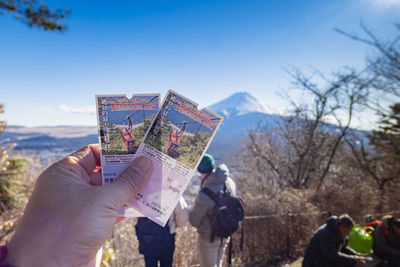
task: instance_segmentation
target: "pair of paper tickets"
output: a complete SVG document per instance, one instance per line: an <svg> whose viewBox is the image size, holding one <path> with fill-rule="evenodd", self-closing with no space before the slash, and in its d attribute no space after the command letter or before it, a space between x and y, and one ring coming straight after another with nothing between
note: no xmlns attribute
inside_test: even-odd
<svg viewBox="0 0 400 267"><path fill-rule="evenodd" d="M170 90L165 97L161 106L159 94L137 94L128 99L126 95L96 95L96 101L98 121L99 140L101 148L101 160L103 185L113 182L126 168L136 156L144 156L151 160L153 165L153 170L150 176L146 178L144 184L134 198L126 204L120 212L120 216L131 217L146 216L163 227L171 215L179 199L185 190L199 163L222 122L222 117L206 109L198 110L196 103L175 92Z"/></svg>

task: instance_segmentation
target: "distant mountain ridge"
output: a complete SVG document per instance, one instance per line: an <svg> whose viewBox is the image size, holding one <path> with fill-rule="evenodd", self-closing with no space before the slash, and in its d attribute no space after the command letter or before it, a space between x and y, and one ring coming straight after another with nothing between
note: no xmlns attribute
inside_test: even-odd
<svg viewBox="0 0 400 267"><path fill-rule="evenodd" d="M214 154L218 161L222 161L229 162L240 149L243 141L246 137L248 131L256 128L259 123L275 125L276 121L282 119L281 115L273 114L270 109L248 93L244 92L240 92L234 94L223 100L206 108L219 114L225 118L220 128L210 146L208 152ZM6 130L0 137L0 144L7 142L16 142L17 146L15 150L41 153L45 150L56 152L63 156L89 143L98 143L97 131L97 127L93 126L86 127L74 126L68 126L38 127L32 128L17 126L9 126Z"/></svg>

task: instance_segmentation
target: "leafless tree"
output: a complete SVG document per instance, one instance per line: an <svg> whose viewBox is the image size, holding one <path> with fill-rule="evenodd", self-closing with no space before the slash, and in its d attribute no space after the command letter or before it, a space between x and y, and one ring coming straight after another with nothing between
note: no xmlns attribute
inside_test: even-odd
<svg viewBox="0 0 400 267"><path fill-rule="evenodd" d="M364 80L360 80L357 72L347 68L342 71L335 73L329 78L317 71L313 72L314 77L309 77L297 70L289 72L294 81L292 85L308 98L306 102L299 103L293 100L291 101L292 111L291 115L278 122L279 128L260 127L256 130L250 132L245 147L250 158L254 158L253 171L259 176L263 176L273 185L277 187L307 188L312 187L318 190L321 189L331 169L335 164L335 156L343 143L343 139L351 126L354 111L366 101L367 85Z"/></svg>
<svg viewBox="0 0 400 267"><path fill-rule="evenodd" d="M346 136L346 142L351 149L355 161L364 173L366 177L370 178L375 184L380 202L375 206L375 210L389 209L395 195L390 193L400 186L400 168L398 163L400 151L400 133L398 130L399 125L400 97L400 24L396 24L397 36L389 40L383 40L369 28L362 24L362 36L348 33L338 30L342 34L352 39L366 44L375 49L375 53L371 56L367 56L367 66L363 74L360 79L368 80L368 101L366 101L367 107L371 109L377 113L381 119L378 129L374 130L368 136L368 140L363 136L358 136L354 134Z"/></svg>
<svg viewBox="0 0 400 267"><path fill-rule="evenodd" d="M347 37L365 44L373 48L375 51L374 55L367 56L367 65L365 69L364 76L359 78L367 78L369 81L369 86L370 96L368 100L368 107L372 109L379 114L383 112L389 112L389 105L396 102L400 102L400 22L394 25L397 31L397 35L390 40L385 40L376 34L369 28L363 24L361 24L362 34L348 33L342 30L337 29L337 31Z"/></svg>
<svg viewBox="0 0 400 267"><path fill-rule="evenodd" d="M399 201L398 192L392 190L400 187L400 132L399 128L400 120L400 104L392 106L393 110L389 119L385 119L381 120L379 130L373 130L372 134L367 135L369 143L365 145L365 141L357 135L350 135L346 137L346 142L351 149L355 161L364 174L374 182L378 192L378 197L380 200L375 207L376 211L389 210L395 207ZM394 201L396 198L398 201Z"/></svg>

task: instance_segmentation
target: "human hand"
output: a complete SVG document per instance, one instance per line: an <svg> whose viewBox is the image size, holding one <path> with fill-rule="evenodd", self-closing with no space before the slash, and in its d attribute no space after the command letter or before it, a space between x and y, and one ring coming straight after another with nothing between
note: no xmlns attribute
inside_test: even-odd
<svg viewBox="0 0 400 267"><path fill-rule="evenodd" d="M99 165L99 145L89 145L47 168L38 178L33 192L20 223L13 237L7 245L8 251L6 262L20 267L29 266L93 266L96 256L102 245L110 235L117 218L119 209L126 203L135 196L140 189L142 183L152 172L152 162L144 157L137 157L128 168L111 184L104 186L93 186L101 184L101 174L95 165Z"/></svg>
<svg viewBox="0 0 400 267"><path fill-rule="evenodd" d="M366 257L362 256L355 256L357 261L357 266L364 266L366 263Z"/></svg>

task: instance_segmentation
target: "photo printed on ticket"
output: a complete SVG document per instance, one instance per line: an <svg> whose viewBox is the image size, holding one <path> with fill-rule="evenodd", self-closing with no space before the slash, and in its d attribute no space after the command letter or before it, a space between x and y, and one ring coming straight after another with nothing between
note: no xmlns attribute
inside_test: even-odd
<svg viewBox="0 0 400 267"><path fill-rule="evenodd" d="M198 110L196 103L175 92L170 90L165 97L161 108L157 114L145 138L136 152L136 156L144 156L150 159L153 164L153 171L151 176L149 176L142 189L135 198L128 203L128 208L124 210L123 216L134 216L134 211L138 211L155 222L161 225L165 225L173 211L180 197L184 192L198 165L208 147L222 122L223 118L217 114L206 109Z"/></svg>
<svg viewBox="0 0 400 267"><path fill-rule="evenodd" d="M118 175L128 166L135 156L136 152L146 133L159 108L160 94L137 94L128 99L126 95L96 95L96 100L100 149L103 185L113 182Z"/></svg>

